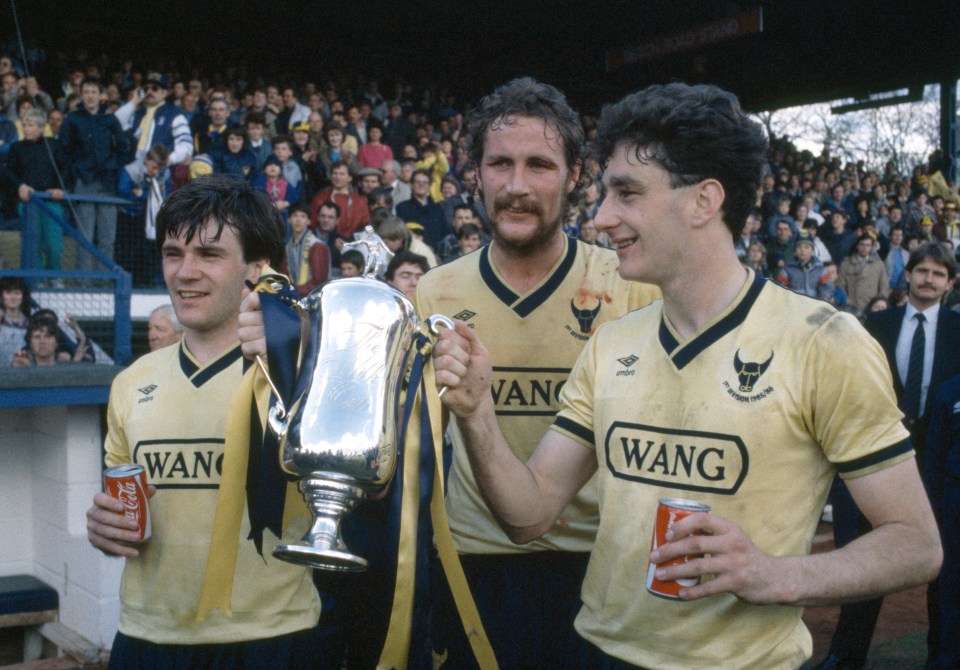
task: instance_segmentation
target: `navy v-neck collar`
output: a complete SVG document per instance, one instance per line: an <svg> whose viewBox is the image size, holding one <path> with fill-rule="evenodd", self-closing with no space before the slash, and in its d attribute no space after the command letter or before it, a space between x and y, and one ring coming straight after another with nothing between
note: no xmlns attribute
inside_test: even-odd
<svg viewBox="0 0 960 670"><path fill-rule="evenodd" d="M677 369L682 369L711 345L742 324L752 308L764 286L766 280L758 275L754 275L753 281L746 293L741 300L729 313L696 337L681 346L667 325L665 313L661 315L661 321L659 331L659 340L664 350L672 360Z"/></svg>
<svg viewBox="0 0 960 670"><path fill-rule="evenodd" d="M481 278L487 286L503 303L509 307L521 318L525 318L539 307L554 293L570 272L576 257L578 245L574 240L566 239L566 253L549 278L537 289L525 297L520 295L500 279L493 267L490 258L490 245L483 247L480 253L479 264Z"/></svg>
<svg viewBox="0 0 960 670"><path fill-rule="evenodd" d="M239 344L208 365L202 368L188 355L182 340L179 347L179 359L181 370L193 385L198 388L221 372L228 368L243 356ZM246 369L246 363L243 368Z"/></svg>

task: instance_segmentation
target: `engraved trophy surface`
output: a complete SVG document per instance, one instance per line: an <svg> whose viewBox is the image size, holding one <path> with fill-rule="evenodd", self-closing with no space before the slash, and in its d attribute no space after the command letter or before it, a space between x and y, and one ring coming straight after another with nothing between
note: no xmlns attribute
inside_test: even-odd
<svg viewBox="0 0 960 670"><path fill-rule="evenodd" d="M384 490L397 467L398 401L405 372L421 328L426 325L434 335L438 323L453 326L447 318L434 316L421 325L409 300L396 289L372 277L381 261L370 228L359 243L370 244L365 276L331 281L301 300L289 302L301 318L301 339L296 389L289 409L279 399L269 412L268 425L279 437L282 469L300 477L299 487L312 514L311 528L298 544L277 545L272 554L283 560L315 568L338 571L363 571L368 561L348 550L338 530L343 516L358 505L368 494Z"/></svg>

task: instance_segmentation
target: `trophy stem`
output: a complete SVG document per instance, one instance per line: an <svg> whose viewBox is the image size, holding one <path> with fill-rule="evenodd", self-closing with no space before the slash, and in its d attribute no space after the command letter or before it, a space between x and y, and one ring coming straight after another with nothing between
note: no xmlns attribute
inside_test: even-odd
<svg viewBox="0 0 960 670"><path fill-rule="evenodd" d="M277 545L272 552L275 558L316 569L344 572L359 572L367 569L367 560L349 551L340 534L340 521L345 514L355 508L366 496L365 490L359 486L354 477L335 472L313 472L301 479L299 488L312 514L312 525L299 544Z"/></svg>

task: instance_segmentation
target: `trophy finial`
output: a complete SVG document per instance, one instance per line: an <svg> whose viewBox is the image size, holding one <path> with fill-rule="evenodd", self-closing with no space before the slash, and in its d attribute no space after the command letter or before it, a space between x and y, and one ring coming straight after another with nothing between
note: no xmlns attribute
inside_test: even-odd
<svg viewBox="0 0 960 670"><path fill-rule="evenodd" d="M393 254L370 225L367 225L354 242L348 242L343 245L345 249L356 249L365 257L365 268L362 276L369 278L376 278L384 276L386 269Z"/></svg>

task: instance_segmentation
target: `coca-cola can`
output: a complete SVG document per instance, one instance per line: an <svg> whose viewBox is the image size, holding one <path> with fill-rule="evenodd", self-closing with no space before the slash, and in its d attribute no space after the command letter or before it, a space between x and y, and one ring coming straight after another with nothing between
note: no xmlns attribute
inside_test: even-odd
<svg viewBox="0 0 960 670"><path fill-rule="evenodd" d="M143 542L151 537L151 526L150 513L147 495L147 484L144 466L134 464L125 464L107 468L103 475L105 493L120 500L124 507L124 516L138 523L139 537L133 542Z"/></svg>
<svg viewBox="0 0 960 670"><path fill-rule="evenodd" d="M671 498L661 498L658 504L653 534L651 542L651 551L667 543L666 534L676 522L696 512L710 512L710 506L701 502L690 500ZM658 567L665 567L682 564L698 556L681 556L666 562L658 564L650 563L648 569L646 588L652 594L663 598L679 600L679 593L682 588L694 586L700 582L699 577L693 578L686 578L669 581L662 581L656 578L655 572Z"/></svg>

